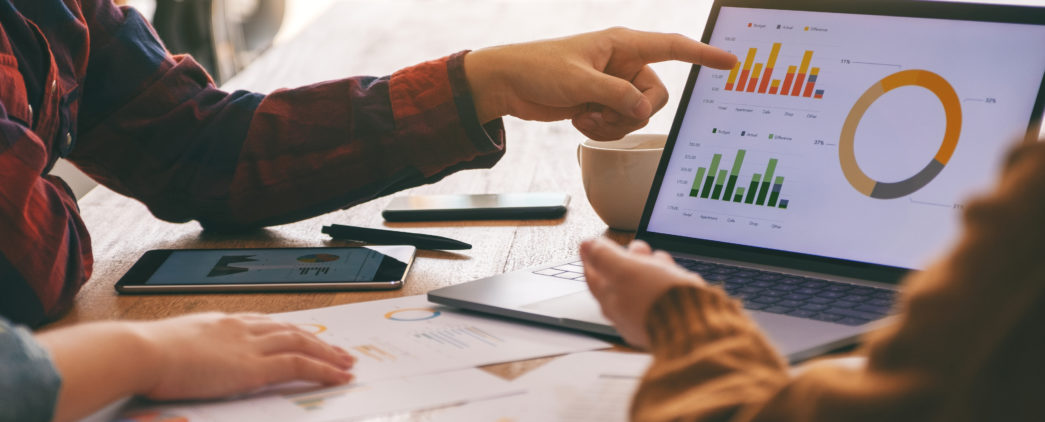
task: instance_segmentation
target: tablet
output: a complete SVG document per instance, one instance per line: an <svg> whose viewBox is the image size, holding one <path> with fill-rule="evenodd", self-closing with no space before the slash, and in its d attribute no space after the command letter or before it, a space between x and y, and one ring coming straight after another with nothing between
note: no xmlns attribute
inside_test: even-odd
<svg viewBox="0 0 1045 422"><path fill-rule="evenodd" d="M248 249L201 249L153 250L146 252L116 284L115 289L121 293L225 292L362 290L396 289L402 287L416 251L414 246L368 246L362 247L287 248Z"/></svg>

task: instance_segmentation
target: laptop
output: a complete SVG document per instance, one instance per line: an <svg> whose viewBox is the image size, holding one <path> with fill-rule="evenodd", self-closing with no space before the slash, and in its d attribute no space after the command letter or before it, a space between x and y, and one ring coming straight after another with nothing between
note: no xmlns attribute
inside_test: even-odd
<svg viewBox="0 0 1045 422"><path fill-rule="evenodd" d="M1045 97L1045 12L1041 8L911 1L822 1L724 0L714 2L702 41L735 53L741 61L730 71L693 66L635 237L672 254L677 262L738 299L781 352L794 363L855 342L861 334L886 320L893 308L899 281L909 272L921 269L956 243L960 235L962 207L969 197L996 185L1005 154L1017 141L1037 141ZM583 282L583 263L574 258L431 291L430 302L605 335L617 335Z"/></svg>

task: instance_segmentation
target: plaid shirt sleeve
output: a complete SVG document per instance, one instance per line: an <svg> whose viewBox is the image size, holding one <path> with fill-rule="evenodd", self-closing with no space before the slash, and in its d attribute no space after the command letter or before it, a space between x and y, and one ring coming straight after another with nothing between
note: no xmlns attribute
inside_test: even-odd
<svg viewBox="0 0 1045 422"><path fill-rule="evenodd" d="M145 19L133 9L115 7L111 0L39 0L28 11L46 37L57 89L51 89L34 118L47 125L33 125L23 91L5 78L0 107L0 236L0 313L22 323L37 324L64 311L91 272L90 241L71 193L60 179L45 175L57 156L66 157L94 179L120 193L143 201L157 218L175 222L199 221L203 227L218 230L237 230L291 222L343 208L413 186L434 182L458 170L490 167L504 154L504 132L500 119L482 126L477 117L463 67L464 52L404 69L385 77L355 77L260 95L246 91L222 92L191 57L169 55ZM0 54L0 68L6 76L19 76L15 58Z"/></svg>
<svg viewBox="0 0 1045 422"><path fill-rule="evenodd" d="M91 49L79 128L82 135L72 158L77 165L112 189L143 201L158 218L179 222L197 219L204 227L227 230L286 223L356 204L405 188L438 180L455 170L492 166L503 153L503 130L499 120L484 128L478 121L463 70L463 53L400 70L389 77L357 77L275 92L267 96L242 91L227 93L216 89L207 74L191 57L167 55L139 14L101 6L89 14Z"/></svg>

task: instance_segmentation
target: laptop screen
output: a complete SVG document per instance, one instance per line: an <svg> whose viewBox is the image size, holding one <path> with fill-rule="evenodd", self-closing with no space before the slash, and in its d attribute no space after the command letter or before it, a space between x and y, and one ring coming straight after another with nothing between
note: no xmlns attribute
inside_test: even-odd
<svg viewBox="0 0 1045 422"><path fill-rule="evenodd" d="M722 7L711 31L710 44L735 53L741 61L733 70L699 69L678 130L646 228L648 232L909 269L920 269L958 238L962 208L970 197L995 185L1006 151L1026 136L1045 71L1045 26L1038 25L728 7Z"/></svg>

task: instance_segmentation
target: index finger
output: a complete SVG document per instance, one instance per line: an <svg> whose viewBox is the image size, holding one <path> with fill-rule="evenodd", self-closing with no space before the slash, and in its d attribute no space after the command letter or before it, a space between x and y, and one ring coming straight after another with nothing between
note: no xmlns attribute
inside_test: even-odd
<svg viewBox="0 0 1045 422"><path fill-rule="evenodd" d="M639 31L632 31L627 38L643 60L648 63L652 63L673 60L677 60L719 69L730 69L737 63L738 59L735 55L719 48L708 45L679 34L660 33Z"/></svg>

